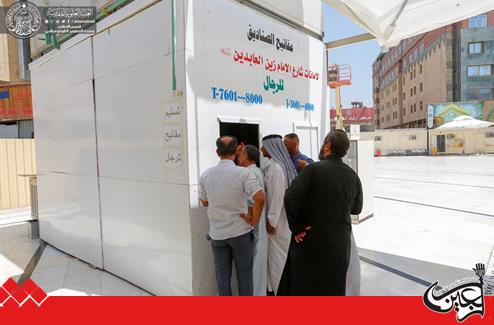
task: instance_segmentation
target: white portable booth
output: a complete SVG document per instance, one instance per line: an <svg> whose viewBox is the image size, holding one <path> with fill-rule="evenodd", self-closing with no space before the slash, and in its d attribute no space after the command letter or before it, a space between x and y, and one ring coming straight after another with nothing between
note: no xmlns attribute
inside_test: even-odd
<svg viewBox="0 0 494 325"><path fill-rule="evenodd" d="M206 209L199 206L197 191L198 176L206 169L216 164L215 139L222 134L236 135L244 142L258 145L260 137L271 133L284 134L296 131L301 138L303 152L316 158L328 118L324 44L316 34L322 34L322 12L320 0L248 1L248 6L233 0L136 0L97 24L97 35L78 35L31 63L38 172L39 214L41 238L61 250L121 277L157 295L211 295L216 293L210 245L205 238L208 228Z"/></svg>

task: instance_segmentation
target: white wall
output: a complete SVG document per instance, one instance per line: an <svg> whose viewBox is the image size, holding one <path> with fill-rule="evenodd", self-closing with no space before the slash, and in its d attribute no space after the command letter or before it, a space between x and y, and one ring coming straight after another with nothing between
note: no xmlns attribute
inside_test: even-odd
<svg viewBox="0 0 494 325"><path fill-rule="evenodd" d="M185 169L171 170L164 168L164 121L166 102L172 98L171 25L171 1L161 1L155 5L94 37L94 66L100 175L104 265L107 270L124 278L151 292L162 295L192 295L190 223L188 218L189 194ZM177 55L177 76L179 85L185 84L183 55ZM178 27L183 25L182 6L178 6ZM179 28L178 33L183 45L183 27Z"/></svg>
<svg viewBox="0 0 494 325"><path fill-rule="evenodd" d="M120 276L153 293L164 295L183 295L192 294L190 227L188 215L189 191L186 164L179 170L167 169L164 161L163 122L168 103L172 97L171 82L171 1L162 1L143 11L139 11L151 1L138 0L98 24L99 34L93 37L78 36L63 45L59 51L53 51L31 64L33 76L33 97L38 140L38 164L40 168L39 190L41 238L64 251ZM177 57L177 77L182 89L185 82L184 55ZM179 5L177 26L183 53L183 8ZM124 22L107 28L117 21L126 17Z"/></svg>
<svg viewBox="0 0 494 325"><path fill-rule="evenodd" d="M323 68L324 47L322 43L231 0L195 0L177 1L176 91L172 92L171 1L164 0L134 15L151 0L138 0L97 24L98 34L93 37L79 35L31 64L39 166L42 173L39 183L41 235L46 241L73 255L112 272L158 295L214 295L216 291L210 246L205 238L208 228L206 210L198 206L197 185L199 174L216 163L215 141L219 134L218 117L235 121L247 120L260 124L261 135L307 130L310 143L306 153L316 156L319 145L319 122L325 90ZM212 86L236 90L239 96L248 92L263 95L264 102L258 105L212 99ZM275 45L249 41L247 35L251 28L262 29L282 40L289 39L294 51L278 50ZM317 80L294 76L294 72L266 71L266 64L273 60L285 63L318 73ZM235 51L260 55L265 62L254 66L234 61ZM286 99L314 104L314 111L287 109ZM277 92L263 89L268 76L285 87Z"/></svg>
<svg viewBox="0 0 494 325"><path fill-rule="evenodd" d="M198 177L201 173L218 162L218 158L215 153L215 142L219 134L219 119L232 122L255 123L260 125L261 137L271 133L284 134L296 131L302 134L304 147L311 142L305 149L307 154L317 157L319 146L319 123L325 86L323 80L324 48L322 43L292 28L288 27L236 2L228 0L195 0L188 1L186 34L187 104L189 171L192 237L194 294L211 294L214 289L214 277L209 243L204 239L207 229L206 209L198 207L197 190ZM318 80L310 80L306 78L294 78L292 73L277 72L268 71L265 66L274 60L278 63L282 62L298 68L302 66L319 74ZM264 42L249 40L248 35L250 30L263 30L266 35L273 33L277 39L288 38L293 46L293 52L277 50L275 46ZM249 93L263 96L263 104L250 104L240 99L236 101L222 100L219 95L214 98L212 87L236 91L239 97ZM286 104L287 98L314 105L315 111L287 109ZM268 76L278 83L282 78L285 90L274 93L271 89L265 91L264 84ZM263 64L252 64L238 59L238 53L254 54L263 60ZM306 133L306 129L312 127L312 133Z"/></svg>
<svg viewBox="0 0 494 325"><path fill-rule="evenodd" d="M33 103L33 112L35 124L37 158L40 225L41 238L60 249L80 258L98 267L102 266L100 220L97 191L98 189L92 77L92 52L90 38L74 46L55 55L45 57L31 64Z"/></svg>
<svg viewBox="0 0 494 325"><path fill-rule="evenodd" d="M387 130L377 130L373 132L361 132L361 139L366 140L374 140L378 137L380 137L380 141L375 141L374 146L374 152L376 155L379 153L384 156L389 155L393 155L410 154L416 154L420 152L426 152L428 149L427 141L428 141L426 129L391 129Z"/></svg>

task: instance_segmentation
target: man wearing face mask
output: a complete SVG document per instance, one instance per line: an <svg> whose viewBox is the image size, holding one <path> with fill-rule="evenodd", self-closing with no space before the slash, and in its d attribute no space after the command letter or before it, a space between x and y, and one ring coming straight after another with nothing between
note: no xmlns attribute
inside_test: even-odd
<svg viewBox="0 0 494 325"><path fill-rule="evenodd" d="M294 235L290 243L290 248L280 285L277 295L346 295L346 276L350 258L351 242L351 214L361 213L363 202L362 189L359 177L351 168L342 161L349 147L349 141L345 131L337 130L329 133L325 138L319 157L321 161L305 167L287 191L284 200L289 226Z"/></svg>

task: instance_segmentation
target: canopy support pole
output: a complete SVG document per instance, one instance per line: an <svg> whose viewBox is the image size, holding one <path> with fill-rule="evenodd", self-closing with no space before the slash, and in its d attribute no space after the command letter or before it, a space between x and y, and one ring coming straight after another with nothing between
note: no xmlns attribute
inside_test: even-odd
<svg viewBox="0 0 494 325"><path fill-rule="evenodd" d="M369 33L364 33L366 34L362 34L358 35L329 42L324 45L326 45L326 49L341 47L353 44L370 40L375 39L375 36Z"/></svg>

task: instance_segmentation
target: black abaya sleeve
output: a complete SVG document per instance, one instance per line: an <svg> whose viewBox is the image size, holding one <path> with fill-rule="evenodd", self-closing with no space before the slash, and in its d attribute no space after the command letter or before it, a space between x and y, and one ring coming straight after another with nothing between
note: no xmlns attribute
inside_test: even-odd
<svg viewBox="0 0 494 325"><path fill-rule="evenodd" d="M285 193L284 202L289 227L293 234L297 234L304 230L307 225L303 217L303 213L311 184L312 171L314 165L309 165L303 169L301 173L297 176Z"/></svg>
<svg viewBox="0 0 494 325"><path fill-rule="evenodd" d="M351 210L351 214L356 215L361 213L362 212L363 204L363 194L361 182L359 178L357 178L358 182L358 192L354 202Z"/></svg>

